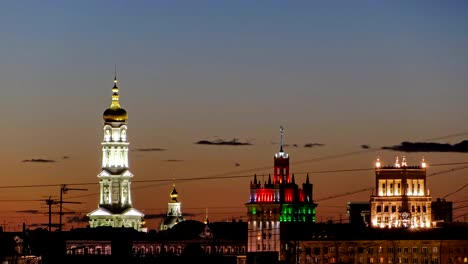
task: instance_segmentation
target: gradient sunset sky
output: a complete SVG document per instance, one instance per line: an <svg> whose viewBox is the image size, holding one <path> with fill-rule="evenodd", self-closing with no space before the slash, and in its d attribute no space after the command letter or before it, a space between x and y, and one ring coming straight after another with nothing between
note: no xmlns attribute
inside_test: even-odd
<svg viewBox="0 0 468 264"><path fill-rule="evenodd" d="M285 140L296 182L303 183L307 171L314 186L314 199L319 199L374 186L373 170L314 173L320 171L372 168L377 155L386 164L392 164L397 156L407 155L409 165L418 165L424 155L429 165L468 161L468 153L405 153L378 149L383 146L393 146L405 141L427 141L453 144L468 139L468 4L464 1L117 1L1 1L0 6L0 108L2 115L2 172L0 178L1 221L10 229L17 228L19 223L45 223L45 197L59 195L59 187L3 188L14 185L91 183L71 188L89 188L87 192L71 191L65 196L67 200L84 202L79 205L63 205L67 210L88 213L98 206L98 177L101 161L102 113L109 106L114 69L117 64L122 107L129 112L130 168L137 180L169 180L165 182L133 183L133 206L148 215L165 213L173 178L179 193L183 212L194 214L187 219L203 220L205 208L209 208L210 220L237 219L246 215L244 204L248 201L250 177L191 181L181 179L215 176L252 176L255 172L264 181L273 170L273 154L279 150L279 125L285 126ZM320 200L317 211L318 221L346 218L346 201L368 201L371 190L333 199ZM468 182L468 169L429 177L428 184L433 200L456 190ZM201 140L234 140L253 144L246 146L216 146L194 144ZM446 198L458 202L454 207L466 205L468 188ZM454 168L458 165L430 166L427 174ZM147 221L151 229L157 227L160 219ZM467 207L454 211L454 216L468 213ZM52 160L56 162L22 162L34 159ZM303 147L309 143L318 143L324 146ZM165 149L161 151L136 151L139 149ZM30 210L38 210L38 214L20 213Z"/></svg>

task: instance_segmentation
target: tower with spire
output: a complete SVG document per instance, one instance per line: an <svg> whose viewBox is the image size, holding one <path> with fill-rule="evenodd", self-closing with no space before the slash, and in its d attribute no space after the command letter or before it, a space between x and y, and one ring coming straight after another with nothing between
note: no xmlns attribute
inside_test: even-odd
<svg viewBox="0 0 468 264"><path fill-rule="evenodd" d="M103 129L102 154L102 171L98 174L100 194L98 208L88 214L90 227L93 228L102 226L117 227L124 227L133 228L139 231L145 231L143 218L144 214L133 208L131 192L131 180L133 175L129 170L128 154L129 152L129 144L127 134L127 125L128 115L125 109L120 106L117 75L115 74L112 90L112 99L110 107L104 111L103 115L104 123Z"/></svg>
<svg viewBox="0 0 468 264"><path fill-rule="evenodd" d="M175 187L175 183L172 190L170 194L170 199L168 203L168 206L167 215L163 222L161 223L160 230L166 230L171 228L175 225L185 220L182 215L181 207L181 203L178 200L178 194Z"/></svg>
<svg viewBox="0 0 468 264"><path fill-rule="evenodd" d="M280 149L274 156L274 164L273 179L268 174L268 180L260 181L256 174L250 184L250 198L248 203L246 204L248 217L248 252L252 253L273 252L278 252L280 261L282 257L281 247L281 223L314 223L316 219L315 216L315 209L317 205L313 200L313 186L310 182L308 174L301 188L296 184L294 174L290 175L289 164L289 156L284 150L284 129L281 125L280 130Z"/></svg>

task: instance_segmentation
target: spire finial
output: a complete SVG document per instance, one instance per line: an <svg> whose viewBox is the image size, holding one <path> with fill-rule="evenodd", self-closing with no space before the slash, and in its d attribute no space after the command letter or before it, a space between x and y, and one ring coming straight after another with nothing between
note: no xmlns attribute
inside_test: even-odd
<svg viewBox="0 0 468 264"><path fill-rule="evenodd" d="M205 212L206 216L205 219L204 224L209 224L208 212L208 208L207 207Z"/></svg>
<svg viewBox="0 0 468 264"><path fill-rule="evenodd" d="M114 67L115 65L114 70L114 87L112 88L117 88L117 67L115 63Z"/></svg>
<svg viewBox="0 0 468 264"><path fill-rule="evenodd" d="M398 156L396 157L395 166L396 168L400 168L400 166L399 157Z"/></svg>
<svg viewBox="0 0 468 264"><path fill-rule="evenodd" d="M424 155L422 158L421 165L422 168L426 168L427 167L427 163L425 161Z"/></svg>
<svg viewBox="0 0 468 264"><path fill-rule="evenodd" d="M120 108L119 97L119 89L117 83L117 69L115 64L114 81L114 85L112 89L113 94L112 95L112 99L111 108L116 109L116 108Z"/></svg>
<svg viewBox="0 0 468 264"><path fill-rule="evenodd" d="M283 152L283 145L284 141L283 143L284 130L283 126L280 126L280 152Z"/></svg>

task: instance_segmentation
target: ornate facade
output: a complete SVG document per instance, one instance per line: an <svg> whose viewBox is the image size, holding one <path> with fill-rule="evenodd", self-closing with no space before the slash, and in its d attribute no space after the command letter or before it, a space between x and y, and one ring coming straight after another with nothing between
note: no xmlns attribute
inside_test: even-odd
<svg viewBox="0 0 468 264"><path fill-rule="evenodd" d="M248 253L267 252L274 252L281 253L280 222L290 222L315 223L315 209L317 205L313 200L313 187L309 180L308 174L305 184L304 182L301 189L295 182L294 175L290 175L289 170L289 155L284 151L283 140L283 128L281 127L281 136L280 151L274 155L274 177L268 176L268 180L262 184L255 174L253 182L250 185L250 197L249 201L246 205L248 212Z"/></svg>
<svg viewBox="0 0 468 264"><path fill-rule="evenodd" d="M379 228L392 228L396 227L417 228L427 228L431 227L431 198L429 191L426 187L426 171L427 165L423 159L420 165L416 166L408 166L404 156L400 162L397 156L396 163L392 166L383 166L378 158L375 167L375 188L376 192L370 197L371 213L371 226Z"/></svg>
<svg viewBox="0 0 468 264"><path fill-rule="evenodd" d="M119 89L117 85L117 80L115 77L114 82L111 106L103 113L104 124L103 128L102 155L102 171L98 174L100 194L98 208L88 214L90 227L98 227L102 226L117 227L130 227L140 231L145 231L143 219L144 214L133 208L131 192L131 180L133 175L129 170L128 154L129 152L129 144L127 134L127 123L128 115L125 109L121 108L119 100Z"/></svg>

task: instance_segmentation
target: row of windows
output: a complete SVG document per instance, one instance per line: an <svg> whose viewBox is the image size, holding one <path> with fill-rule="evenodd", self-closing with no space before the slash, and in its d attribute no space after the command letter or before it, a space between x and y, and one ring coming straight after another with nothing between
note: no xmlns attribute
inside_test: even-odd
<svg viewBox="0 0 468 264"><path fill-rule="evenodd" d="M210 246L202 247L202 248L206 254L214 254L231 255L246 254L246 247L242 246L243 247L236 247L226 246L228 247L220 246L221 247L215 246L214 247ZM139 247L133 247L133 251L134 255L144 256L147 255L158 255L161 253L162 247L158 246L154 248L152 246L148 247L141 246ZM180 255L184 248L181 246L164 246L164 250L169 253Z"/></svg>
<svg viewBox="0 0 468 264"><path fill-rule="evenodd" d="M395 248L391 247L386 248L382 247L376 247L378 248L370 247L366 248L362 247L357 247L357 249L353 247L348 247L346 252L344 247L338 247L338 253L355 253L353 252L361 253L366 253L370 254L379 253L385 253L385 249L387 253L394 253ZM438 247L431 247L433 248L424 247L420 248L416 247L408 248L410 247L397 247L396 250L397 253L420 253L424 254L432 252L433 253L438 253L439 250ZM336 253L336 247L324 247L322 248L318 247L313 248L306 248L306 254L309 255L313 254L316 255L332 253Z"/></svg>
<svg viewBox="0 0 468 264"><path fill-rule="evenodd" d="M359 257L356 262L360 264L369 263L389 263L389 264L393 263L416 264L439 264L440 262L438 257L434 257L430 258L428 257L418 258L414 258L400 257L395 259L395 262L393 258L372 258L374 257L367 258L363 257ZM341 257L338 259L334 257L326 258L322 260L318 257L313 257L307 256L305 263L309 264L310 263L355 263L355 259L351 257Z"/></svg>
<svg viewBox="0 0 468 264"><path fill-rule="evenodd" d="M398 212L397 211L397 207L395 206L391 206L391 207L387 205L385 206L383 206L383 210L381 205L379 205L376 207L376 211L379 213L383 211L383 212L390 212L390 208L392 213ZM424 213L428 212L426 206L413 206L415 205L411 206L411 212L418 212L418 213L422 211ZM400 209L399 207L398 209Z"/></svg>

